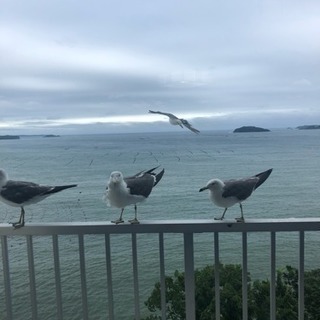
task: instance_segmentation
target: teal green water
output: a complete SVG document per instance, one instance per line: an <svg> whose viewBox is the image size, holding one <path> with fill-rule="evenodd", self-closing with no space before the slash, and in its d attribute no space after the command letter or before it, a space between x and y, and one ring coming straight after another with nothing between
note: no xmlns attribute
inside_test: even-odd
<svg viewBox="0 0 320 320"><path fill-rule="evenodd" d="M158 165L165 168L165 175L147 200L138 207L139 220L162 219L210 219L221 214L223 210L214 206L209 200L207 193L198 193L199 188L205 185L208 180L215 177L223 179L238 178L255 174L270 168L274 169L270 177L243 205L246 218L320 217L319 197L320 193L320 130L301 131L295 130L277 130L267 133L255 133L235 134L228 132L206 132L196 135L188 132L170 133L145 133L110 135L63 136L58 138L23 137L19 140L0 140L0 167L4 168L12 179L32 181L44 184L61 184L78 183L78 188L67 190L51 197L40 203L26 208L26 222L83 221L109 221L119 216L119 210L107 207L102 198L110 172L120 170L127 176ZM134 310L131 245L131 237L126 235L113 235L111 239L114 294L116 319L133 319ZM107 319L107 293L104 236L85 236L85 247L90 319ZM78 238L74 236L59 237L63 301L65 319L81 319L82 307L79 274ZM39 319L56 319L52 241L51 237L42 238L34 237L34 248L39 315ZM14 314L15 319L31 319L31 311L28 287L29 279L25 237L8 238ZM138 248L141 306L144 314L145 310L143 305L159 276L158 235L138 235ZM253 277L269 277L270 255L270 234L250 233L248 237L249 270ZM287 264L298 265L298 235L294 233L277 234L277 266L281 267ZM175 269L183 270L183 239L181 235L165 235L166 272L171 275ZM241 263L241 235L223 233L220 237L220 256L223 263ZM195 263L198 268L213 262L213 234L195 234ZM306 233L306 268L319 268L319 234ZM16 221L19 217L19 209L0 203L0 218L2 222ZM225 218L232 219L240 215L238 205L228 210ZM5 319L5 304L1 293L0 300L0 319ZM125 220L131 219L134 214L133 208L127 207L124 213ZM2 263L0 269L0 291L3 287Z"/></svg>

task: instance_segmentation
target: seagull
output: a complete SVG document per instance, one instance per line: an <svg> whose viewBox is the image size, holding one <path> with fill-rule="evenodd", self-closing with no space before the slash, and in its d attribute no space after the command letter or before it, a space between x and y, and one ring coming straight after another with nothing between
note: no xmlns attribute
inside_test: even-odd
<svg viewBox="0 0 320 320"><path fill-rule="evenodd" d="M139 222L137 218L137 203L145 200L150 194L154 186L156 186L161 179L164 173L164 169L157 174L152 172L159 167L156 167L149 170L145 170L138 173L133 176L127 177L123 177L122 173L118 171L115 171L111 173L106 190L105 199L109 205L114 207L121 208L121 211L119 219L110 222L117 224L125 222L122 218L123 212L125 207L129 205L134 204L135 214L135 218L128 221L133 224L138 224Z"/></svg>
<svg viewBox="0 0 320 320"><path fill-rule="evenodd" d="M219 179L213 179L208 181L207 185L199 190L200 193L205 190L209 190L210 198L213 203L218 206L225 208L224 212L220 218L215 218L215 220L223 220L226 212L228 208L238 203L239 203L241 211L241 217L235 220L239 222L244 222L242 203L245 200L251 195L254 190L264 183L271 173L273 169L269 169L269 170L259 173L253 176L247 178L237 179L222 181Z"/></svg>
<svg viewBox="0 0 320 320"><path fill-rule="evenodd" d="M180 118L179 118L172 114L159 111L155 111L149 110L149 113L165 115L165 116L169 117L169 120L170 124L174 125L178 125L183 128L184 127L188 128L190 130L195 133L200 133L200 131L194 128L187 120Z"/></svg>
<svg viewBox="0 0 320 320"><path fill-rule="evenodd" d="M0 169L0 200L8 205L21 208L21 212L19 221L12 224L14 228L22 228L25 224L25 212L24 208L25 206L37 203L41 201L47 197L53 194L69 188L76 187L76 184L60 186L56 186L40 185L32 182L20 181L9 180L6 172L2 169Z"/></svg>

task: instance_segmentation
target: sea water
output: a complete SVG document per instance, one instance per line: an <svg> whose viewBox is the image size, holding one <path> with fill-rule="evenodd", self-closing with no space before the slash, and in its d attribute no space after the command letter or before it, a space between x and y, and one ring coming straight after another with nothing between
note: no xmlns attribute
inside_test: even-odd
<svg viewBox="0 0 320 320"><path fill-rule="evenodd" d="M165 174L146 201L138 205L138 216L139 220L210 219L220 216L224 210L213 205L209 200L207 192L199 193L199 188L204 187L210 178L228 179L246 177L273 167L273 171L268 179L243 205L245 218L269 218L320 217L319 197L320 193L320 130L291 130L287 129L261 133L234 133L226 131L203 132L198 135L185 131L165 133L145 133L65 136L50 138L39 136L22 136L20 140L0 140L0 166L6 170L11 179L56 185L78 183L78 188L66 190L35 205L26 207L26 224L34 222L108 221L118 218L121 210L107 207L102 199L110 172L117 170L122 171L125 176L158 166L165 169ZM134 310L131 241L130 235L111 235L111 247L114 299L116 319L134 319ZM84 237L89 313L89 319L108 319L104 235L88 235ZM73 235L59 237L63 306L65 319L81 319L82 308L79 264L78 237ZM38 313L40 319L57 319L56 310L52 244L52 237L33 237L37 289ZM31 319L27 248L26 237L8 237L14 319ZM159 281L159 271L158 235L137 234L140 279L140 300L143 315L149 314L143 304L150 294L156 281ZM270 233L248 233L248 267L252 277L264 279L270 277ZM288 265L298 266L298 233L279 233L277 237L277 268ZM172 275L175 270L183 271L183 238L181 234L167 234L164 239L166 275ZM220 257L222 263L241 263L241 234L220 234ZM214 262L213 234L194 234L195 266L199 268ZM307 269L319 268L319 235L311 232L306 234L305 264ZM13 222L18 220L21 210L0 203L0 222ZM5 319L5 304L3 290L3 271L0 263L0 319ZM227 210L226 219L239 218L240 210L237 205ZM124 212L124 220L134 217L134 207L127 207Z"/></svg>

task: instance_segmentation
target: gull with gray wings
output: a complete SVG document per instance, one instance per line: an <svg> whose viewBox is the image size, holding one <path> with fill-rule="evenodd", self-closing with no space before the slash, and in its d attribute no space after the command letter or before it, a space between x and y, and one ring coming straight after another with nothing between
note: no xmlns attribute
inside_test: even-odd
<svg viewBox="0 0 320 320"><path fill-rule="evenodd" d="M24 227L25 221L25 212L24 208L25 206L37 203L43 200L47 197L53 194L69 188L76 187L76 184L59 186L40 185L32 182L9 180L8 176L4 170L0 168L0 200L8 205L21 208L21 212L19 221L12 224L16 228Z"/></svg>
<svg viewBox="0 0 320 320"><path fill-rule="evenodd" d="M223 181L219 179L215 179L209 180L206 186L201 188L198 192L201 192L205 190L209 190L209 195L212 202L217 206L225 208L224 212L220 218L214 218L217 220L223 220L226 212L228 208L239 202L241 213L241 217L236 219L239 222L244 222L242 203L245 200L250 197L254 190L256 190L259 186L265 182L271 173L273 169L269 169L269 170L262 172L250 177L240 179L236 179L228 180Z"/></svg>
<svg viewBox="0 0 320 320"><path fill-rule="evenodd" d="M183 128L184 127L188 128L190 130L195 133L200 133L200 131L194 128L187 120L180 118L177 117L171 113L168 113L159 111L155 111L149 110L149 113L155 114L159 114L167 116L169 119L170 124L174 125L178 125Z"/></svg>
<svg viewBox="0 0 320 320"><path fill-rule="evenodd" d="M115 171L111 173L107 186L106 191L104 198L109 206L121 208L120 218L111 222L118 224L124 222L122 217L123 213L125 207L129 205L134 205L135 213L134 219L128 221L133 224L139 223L137 216L137 203L141 202L148 198L153 188L158 184L162 177L164 173L164 168L158 173L153 172L159 167L156 167L149 170L145 170L138 173L132 176L128 177L124 177L120 171Z"/></svg>

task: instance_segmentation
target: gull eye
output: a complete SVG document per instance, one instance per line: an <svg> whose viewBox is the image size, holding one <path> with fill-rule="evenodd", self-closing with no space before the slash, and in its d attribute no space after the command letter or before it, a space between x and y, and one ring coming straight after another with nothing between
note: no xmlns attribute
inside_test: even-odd
<svg viewBox="0 0 320 320"><path fill-rule="evenodd" d="M212 181L210 184L210 186L215 186L216 185L216 181Z"/></svg>

